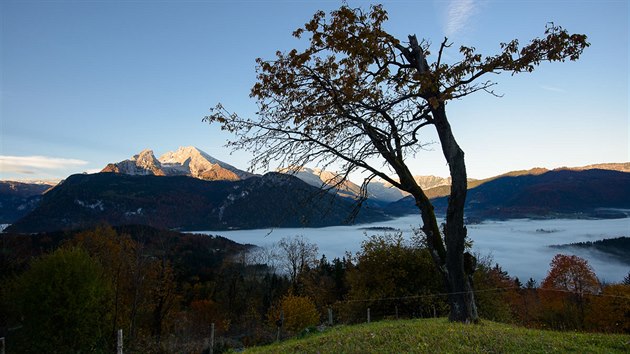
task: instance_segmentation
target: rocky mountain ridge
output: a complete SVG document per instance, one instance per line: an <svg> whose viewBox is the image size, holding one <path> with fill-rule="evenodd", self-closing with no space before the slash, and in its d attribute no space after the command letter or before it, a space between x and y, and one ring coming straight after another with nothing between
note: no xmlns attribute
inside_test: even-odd
<svg viewBox="0 0 630 354"><path fill-rule="evenodd" d="M344 181L342 176L337 173L316 168L301 167L293 169L288 168L279 170L279 172L293 175L298 178L311 185L320 188L328 188L340 195L345 197L356 198L360 195L361 189L360 185L348 179ZM401 191L386 181L380 179L376 179L369 182L367 186L367 197L372 200L383 202L394 202L410 194ZM451 177L445 178L430 175L428 176L413 176L417 183L425 190L442 186L450 186ZM469 181L474 181L474 179L469 179Z"/></svg>
<svg viewBox="0 0 630 354"><path fill-rule="evenodd" d="M195 147L179 148L176 152L166 153L157 160L151 150L145 150L132 158L115 164L111 164L103 170L122 175L143 176L187 176L197 180L236 181L246 180L254 176L215 159ZM34 210L41 203L42 197L52 186L39 183L26 183L10 181L0 181L0 224L11 224L22 218ZM368 186L368 197L367 206L392 215L415 212L413 202L401 200L406 196L401 191L382 181L374 180ZM563 167L552 171L542 168L509 172L501 175L481 180L469 180L468 189L473 189L498 179L522 176L539 176L550 172L567 171L582 172L590 170L618 171L627 175L630 170L630 163L606 163L571 168ZM316 169L302 168L294 176L316 188L337 183L340 177L333 173ZM447 196L450 190L449 179L432 176L417 179L426 188L425 192L430 199ZM336 195L356 200L360 187L351 181L344 181ZM547 189L583 188L567 181L556 180ZM284 188L284 193L290 196L293 192L291 184L284 183L282 178L273 178L269 174L267 181L273 180ZM90 203L78 198L78 205L99 207L98 203ZM599 188L596 183L605 184L610 182L601 181L589 185L589 190ZM468 202L480 200L475 197L477 192L470 192ZM622 183L619 186L621 195L630 187ZM507 198L509 193L501 191L502 198ZM506 215L516 215L515 213L501 212ZM544 198L539 200L541 205L545 203ZM487 193L494 193L490 187ZM541 198L552 194L543 194ZM279 176L283 174L272 174ZM562 185L567 183L568 187Z"/></svg>
<svg viewBox="0 0 630 354"><path fill-rule="evenodd" d="M156 158L152 150L146 149L129 159L121 161L117 163L110 163L100 171L131 175L179 176L187 176L210 181L222 180L235 181L245 179L253 176L253 174L240 170L231 165L216 159L206 153L195 147L190 146L177 148L178 150L165 153L160 158Z"/></svg>

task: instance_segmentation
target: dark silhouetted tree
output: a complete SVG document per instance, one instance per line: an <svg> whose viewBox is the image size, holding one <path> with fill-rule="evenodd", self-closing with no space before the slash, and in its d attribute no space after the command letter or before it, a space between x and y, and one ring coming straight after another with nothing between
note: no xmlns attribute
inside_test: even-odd
<svg viewBox="0 0 630 354"><path fill-rule="evenodd" d="M450 320L466 322L476 321L478 317L469 276L464 268L464 247L467 231L464 222L464 207L467 190L467 176L463 151L457 142L446 113L447 102L481 91L490 92L494 82L484 80L487 74L532 72L541 62L577 60L588 45L585 35L571 34L559 26L548 25L542 38L535 38L521 48L518 40L502 43L499 55L482 56L472 47L460 46L459 51L461 59L451 64L446 64L444 53L451 45L446 38L439 46L433 62L429 63L429 43L410 34L406 43L388 33L382 28L389 15L380 5L370 7L368 11L343 5L328 16L322 11L317 12L310 21L292 34L296 37L308 36L308 46L302 50L278 51L272 60L257 59L257 81L250 94L257 102L259 110L255 117L247 118L231 112L218 104L205 119L236 135L228 145L237 150L245 149L255 152L251 167L267 169L271 163L278 163L280 167L297 168L314 162L323 167L333 164L342 171L343 180L356 169L371 173L362 185L364 197L367 184L375 176L412 195L419 210L431 255L449 291ZM423 146L418 133L425 127L435 129L452 179L444 229L439 227L431 202L425 192L414 179L408 162Z"/></svg>
<svg viewBox="0 0 630 354"><path fill-rule="evenodd" d="M52 353L89 352L106 345L105 341L108 337L108 304L111 292L101 265L80 248L61 248L34 261L31 268L21 275L18 280L19 285L13 303L18 305L18 310L23 319L23 327L19 333L26 338L23 347L18 351L37 353L48 352Z"/></svg>

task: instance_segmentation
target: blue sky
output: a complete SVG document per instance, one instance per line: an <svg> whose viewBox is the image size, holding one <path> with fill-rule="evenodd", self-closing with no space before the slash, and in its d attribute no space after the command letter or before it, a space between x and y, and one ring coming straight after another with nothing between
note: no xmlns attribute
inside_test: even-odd
<svg viewBox="0 0 630 354"><path fill-rule="evenodd" d="M317 9L330 10L339 6L339 1L89 1L1 0L0 5L0 179L64 178L70 174L102 169L107 163L125 159L148 147L158 156L179 146L193 145L220 159L245 170L250 154L230 151L223 147L229 135L200 121L217 102L246 116L257 110L248 95L255 78L255 57L271 58L274 52L305 45L290 34L307 21ZM499 43L518 38L522 43L543 33L546 22L553 21L572 32L588 34L591 45L578 62L545 63L532 74L495 76L502 99L482 93L449 104L447 110L455 133L466 154L469 177L482 178L517 169L587 165L602 162L629 161L628 80L629 54L628 1L487 1L461 0L457 1L383 1L390 14L387 29L402 40L412 32L437 44L446 36L457 46L471 44L487 55L497 53ZM431 151L423 152L410 161L414 174L447 176L448 171L436 143ZM349 1L350 6L369 6L369 2ZM448 52L450 60L457 60L457 50ZM437 140L432 134L425 135L427 141Z"/></svg>

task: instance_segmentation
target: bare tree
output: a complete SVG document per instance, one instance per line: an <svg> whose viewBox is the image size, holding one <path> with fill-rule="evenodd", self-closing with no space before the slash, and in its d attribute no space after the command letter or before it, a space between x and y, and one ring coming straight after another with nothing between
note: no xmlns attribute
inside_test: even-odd
<svg viewBox="0 0 630 354"><path fill-rule="evenodd" d="M302 234L291 238L285 237L279 241L278 245L280 250L279 255L280 261L288 275L293 286L296 285L298 277L301 273L317 264L318 245L311 243Z"/></svg>
<svg viewBox="0 0 630 354"><path fill-rule="evenodd" d="M254 267L253 276L256 278L265 273L276 274L280 265L280 252L277 244L273 244L262 247L256 247L239 255L242 260L243 265ZM262 264L266 267L261 268Z"/></svg>
<svg viewBox="0 0 630 354"><path fill-rule="evenodd" d="M362 185L363 195L370 180L376 176L412 195L419 210L424 233L434 261L442 276L449 292L450 320L466 322L477 321L477 314L469 274L471 270L465 270L464 247L467 232L464 222L464 206L467 190L467 176L463 151L456 140L446 113L446 102L481 91L492 93L494 82L482 79L488 74L532 72L541 62L577 60L588 44L585 35L567 33L563 28L549 23L542 38L535 38L520 49L518 40L502 43L499 55L482 56L472 47L459 47L460 60L451 64L444 63L442 54L452 46L446 38L440 44L434 61L429 64L429 43L410 34L406 43L387 33L382 27L388 16L382 6L372 6L368 12L345 5L327 15L319 10L310 21L292 34L299 38L308 33L309 46L303 50L278 51L274 60L257 59L257 81L249 95L257 100L259 111L255 117L247 118L231 112L218 104L205 119L237 135L228 145L233 148L253 151L252 168L268 169L271 162L287 167L299 167L314 162L324 167L337 163L345 179L352 171L361 170L371 173ZM408 162L423 146L418 134L421 128L432 128L437 132L444 157L449 167L452 182L444 227L440 228L429 199L414 179Z"/></svg>

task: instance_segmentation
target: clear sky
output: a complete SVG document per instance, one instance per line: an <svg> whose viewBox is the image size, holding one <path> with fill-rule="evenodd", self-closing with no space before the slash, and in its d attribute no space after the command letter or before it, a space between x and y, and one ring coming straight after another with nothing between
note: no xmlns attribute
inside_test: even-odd
<svg viewBox="0 0 630 354"><path fill-rule="evenodd" d="M255 57L271 58L276 50L287 50L305 45L291 36L292 31L307 22L317 9L330 10L342 4L338 1L318 1L84 0L0 0L0 179L37 179L64 178L73 173L99 170L109 163L123 160L148 147L158 156L179 146L194 145L215 157L245 170L250 156L243 152L231 153L223 146L230 135L200 121L217 102L246 116L257 110L248 95L255 78ZM446 36L458 45L476 46L482 54L496 54L499 43L518 38L522 43L542 34L546 23L553 21L571 32L587 34L592 45L578 62L545 63L532 74L494 76L501 99L482 93L448 104L447 109L453 129L465 153L470 177L482 178L517 169L571 166L630 160L628 107L629 29L628 0L514 1L436 0L432 1L383 1L391 16L386 28L401 40L412 32L437 44ZM447 176L448 171L436 143L433 151L423 152L410 162L414 174ZM369 2L349 1L350 6L369 6ZM450 60L457 60L457 50L448 52Z"/></svg>

